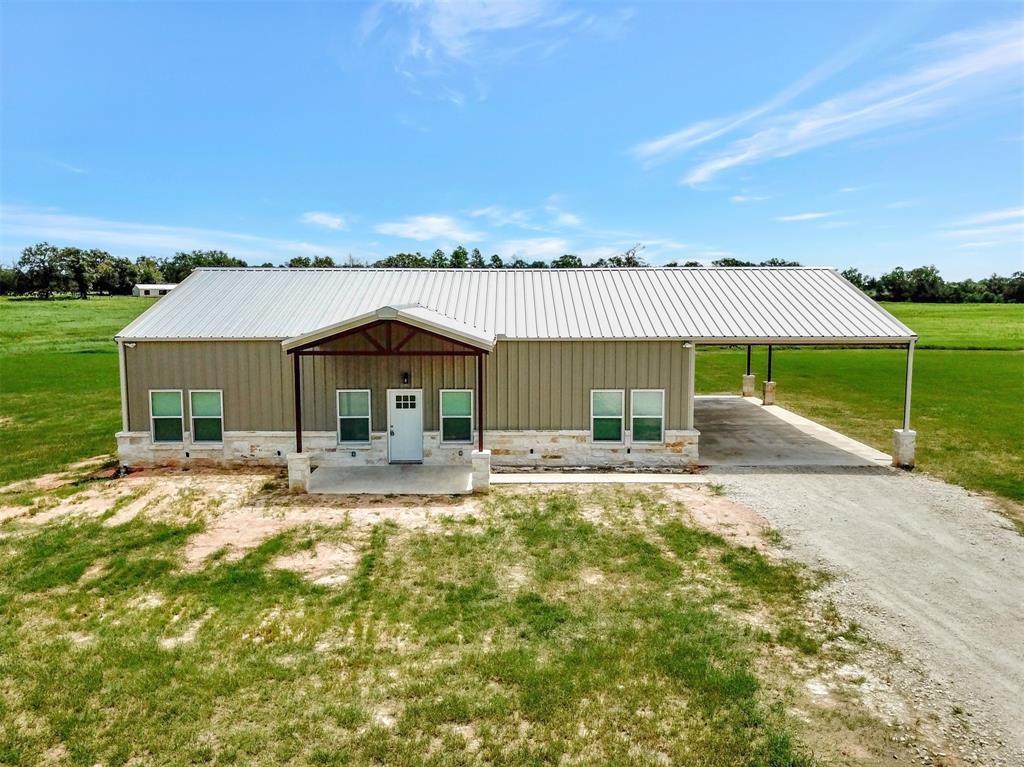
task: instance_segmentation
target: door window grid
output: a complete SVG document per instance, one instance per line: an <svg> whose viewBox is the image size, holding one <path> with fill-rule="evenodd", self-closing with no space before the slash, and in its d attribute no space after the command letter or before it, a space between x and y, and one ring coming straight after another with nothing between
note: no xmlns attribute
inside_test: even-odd
<svg viewBox="0 0 1024 767"><path fill-rule="evenodd" d="M417 395L413 394L400 394L395 396L395 409L415 409L417 406Z"/></svg>

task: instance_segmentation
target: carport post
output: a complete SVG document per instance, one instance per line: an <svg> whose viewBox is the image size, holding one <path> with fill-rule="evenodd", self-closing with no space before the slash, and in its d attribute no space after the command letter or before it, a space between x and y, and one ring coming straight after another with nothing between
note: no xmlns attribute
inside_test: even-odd
<svg viewBox="0 0 1024 767"><path fill-rule="evenodd" d="M746 374L747 376L751 375L751 368L752 346L747 344L746 351Z"/></svg>
<svg viewBox="0 0 1024 767"><path fill-rule="evenodd" d="M748 344L746 348L746 372L742 379L742 385L741 392L744 397L754 397L755 377L751 372L752 364L752 346Z"/></svg>
<svg viewBox="0 0 1024 767"><path fill-rule="evenodd" d="M913 352L914 354L915 341L911 340L907 347L906 373L905 384L904 412L903 417L903 430L907 432L910 428L911 396L912 386Z"/></svg>
<svg viewBox="0 0 1024 767"><path fill-rule="evenodd" d="M767 348L768 352L767 361L767 377L763 384L763 388L762 405L774 405L775 401L775 390L776 386L773 377L772 367L773 363L773 347L770 343Z"/></svg>
<svg viewBox="0 0 1024 767"><path fill-rule="evenodd" d="M910 429L910 418L912 383L913 355L916 339L910 341L907 346L904 408L902 429L894 429L893 441L892 464L897 467L909 469L915 465L916 432Z"/></svg>

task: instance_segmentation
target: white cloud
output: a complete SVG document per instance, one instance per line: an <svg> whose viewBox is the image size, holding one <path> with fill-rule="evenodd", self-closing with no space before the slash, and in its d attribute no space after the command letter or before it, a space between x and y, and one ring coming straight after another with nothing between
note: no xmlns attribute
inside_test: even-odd
<svg viewBox="0 0 1024 767"><path fill-rule="evenodd" d="M733 195L729 198L731 203L741 203L761 201L772 199L768 196L742 195L739 194Z"/></svg>
<svg viewBox="0 0 1024 767"><path fill-rule="evenodd" d="M784 216L776 217L775 221L786 222L794 222L815 220L835 215L835 211L828 212L808 212Z"/></svg>
<svg viewBox="0 0 1024 767"><path fill-rule="evenodd" d="M555 223L557 226L570 227L577 227L582 224L582 220L577 215L563 211L558 213L555 218Z"/></svg>
<svg viewBox="0 0 1024 767"><path fill-rule="evenodd" d="M45 162L52 166L73 174L84 174L88 172L85 169L60 160L48 157L44 157Z"/></svg>
<svg viewBox="0 0 1024 767"><path fill-rule="evenodd" d="M300 219L302 223L310 224L319 226L334 230L342 230L347 229L347 223L344 217L338 214L323 212L312 211L303 213Z"/></svg>
<svg viewBox="0 0 1024 767"><path fill-rule="evenodd" d="M127 222L66 213L56 210L4 205L0 210L0 228L3 234L5 250L22 248L13 238L24 238L24 244L34 241L45 240L60 244L102 248L116 254L133 258L139 255L170 255L177 251L200 249L220 249L250 262L281 261L297 256L328 255L337 259L345 259L354 249L292 240L263 237L241 233L190 227Z"/></svg>
<svg viewBox="0 0 1024 767"><path fill-rule="evenodd" d="M844 194L848 193L852 193L864 190L870 188L870 185L863 185L859 186L849 186L840 188L837 192Z"/></svg>
<svg viewBox="0 0 1024 767"><path fill-rule="evenodd" d="M470 215L477 218L483 217L494 226L505 226L512 225L524 228L532 228L531 219L529 211L521 209L512 209L499 205L491 205L471 211Z"/></svg>
<svg viewBox="0 0 1024 767"><path fill-rule="evenodd" d="M573 252L567 240L554 237L534 238L508 240L499 244L499 251L506 260L518 258L528 261L539 260L549 260Z"/></svg>
<svg viewBox="0 0 1024 767"><path fill-rule="evenodd" d="M961 219L956 223L960 226L968 226L1008 220L1024 218L1024 207L1017 207L991 211L973 215L966 218Z"/></svg>
<svg viewBox="0 0 1024 767"><path fill-rule="evenodd" d="M946 237L969 240L957 247L988 247L1004 244L1013 244L1024 247L1024 207L1015 207L978 213L958 220L940 234Z"/></svg>
<svg viewBox="0 0 1024 767"><path fill-rule="evenodd" d="M825 77L818 69L764 105L732 117L701 121L674 133L633 147L633 154L647 163L719 138L751 122L755 128L714 152L711 157L691 168L680 181L694 186L708 181L727 169L775 158L779 158L891 128L899 128L955 110L964 111L966 104L979 102L986 97L1018 92L1021 86L1021 68L1024 63L1024 45L1020 45L1024 22L1009 21L949 36L917 49L916 55L926 59L908 71L885 77L826 99L810 107L781 112L777 109ZM840 67L842 63L826 66L824 74L829 74Z"/></svg>
<svg viewBox="0 0 1024 767"><path fill-rule="evenodd" d="M473 231L462 226L457 220L450 216L440 215L421 215L407 217L399 221L387 222L377 225L374 229L379 233L409 239L413 239L421 241L434 240L441 242L465 242L479 240L482 236L479 232Z"/></svg>

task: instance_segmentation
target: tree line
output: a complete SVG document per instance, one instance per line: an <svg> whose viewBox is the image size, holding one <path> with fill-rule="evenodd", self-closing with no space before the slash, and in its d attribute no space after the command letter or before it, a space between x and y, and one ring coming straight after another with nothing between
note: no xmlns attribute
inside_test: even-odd
<svg viewBox="0 0 1024 767"><path fill-rule="evenodd" d="M113 256L103 250L53 246L45 242L26 247L14 267L0 266L0 295L34 295L44 299L63 294L86 298L91 294L128 295L135 284L178 283L198 267L247 267L248 263L219 250L198 250L176 253L167 259L141 256L134 260ZM876 300L904 302L989 303L1024 303L1024 270L1007 277L996 275L979 280L945 281L933 265L908 270L898 267L877 277L866 275L853 267L841 272L845 278ZM428 256L419 253L400 253L369 263L350 258L338 265L330 256L296 256L283 266L293 268L373 267L378 268L488 268L492 269L641 268L650 266L641 256L643 246L638 244L622 253L585 264L578 255L566 254L550 261L536 260L528 262L521 258L506 261L496 254L486 257L476 247L471 251L460 245L448 253L439 248ZM711 262L714 267L761 266L790 267L801 266L798 262L780 259L752 262L729 257ZM665 264L674 267L702 267L702 262L688 261ZM261 267L275 268L274 264L266 262Z"/></svg>

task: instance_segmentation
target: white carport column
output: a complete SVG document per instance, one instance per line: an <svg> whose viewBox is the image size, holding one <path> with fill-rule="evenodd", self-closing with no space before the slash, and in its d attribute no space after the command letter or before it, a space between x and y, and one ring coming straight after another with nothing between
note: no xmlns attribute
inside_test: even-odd
<svg viewBox="0 0 1024 767"><path fill-rule="evenodd" d="M746 348L746 372L742 377L742 397L754 397L756 378L752 373L752 347L748 344Z"/></svg>
<svg viewBox="0 0 1024 767"><path fill-rule="evenodd" d="M916 341L912 340L908 345L907 350L904 408L902 429L894 429L893 442L892 465L902 468L911 469L915 464L916 432L910 429L910 422L912 383L913 355Z"/></svg>
<svg viewBox="0 0 1024 767"><path fill-rule="evenodd" d="M686 380L684 409L683 428L686 430L694 430L694 424L695 370L695 364L696 348L694 343L687 341L683 346L685 357L685 363L686 368L685 372Z"/></svg>

